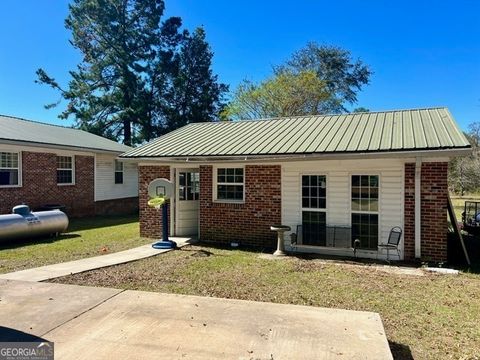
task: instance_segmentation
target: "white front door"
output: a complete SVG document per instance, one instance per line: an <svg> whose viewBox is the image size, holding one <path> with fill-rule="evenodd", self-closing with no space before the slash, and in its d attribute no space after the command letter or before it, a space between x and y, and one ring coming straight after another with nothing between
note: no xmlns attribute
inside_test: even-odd
<svg viewBox="0 0 480 360"><path fill-rule="evenodd" d="M176 216L175 223L177 236L190 236L198 234L199 220L199 169L177 169L176 174L176 192L177 196L176 207Z"/></svg>

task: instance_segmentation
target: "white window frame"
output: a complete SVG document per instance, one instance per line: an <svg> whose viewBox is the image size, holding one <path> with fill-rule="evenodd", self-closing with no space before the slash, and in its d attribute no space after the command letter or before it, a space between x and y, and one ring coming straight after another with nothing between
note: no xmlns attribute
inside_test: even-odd
<svg viewBox="0 0 480 360"><path fill-rule="evenodd" d="M377 244L381 244L382 222L381 202L382 182L382 178L381 173L374 171L370 171L366 170L361 172L353 172L349 173L349 198L350 216L349 214L350 227L353 228L352 219L352 213L365 214L376 214L378 217L378 235ZM378 176L378 195L377 202L378 200L378 205L377 211L353 210L352 207L352 186L353 188L352 177L355 176ZM376 252L376 249L359 248L358 250L365 252Z"/></svg>
<svg viewBox="0 0 480 360"><path fill-rule="evenodd" d="M57 186L68 186L75 185L75 155L61 155L57 154L56 156L56 160L57 164L56 165L56 169ZM59 170L70 170L72 173L72 182L70 183L58 183L58 177L57 179L58 174L57 173ZM71 159L72 168L59 168L58 165L58 157L70 157Z"/></svg>
<svg viewBox="0 0 480 360"><path fill-rule="evenodd" d="M228 203L241 204L245 203L245 195L246 181L245 183L246 177L245 166L233 165L220 165L213 167L212 173L212 177L213 191L212 190L213 197L213 201L219 203ZM243 183L218 183L217 178L218 180L218 170L221 169L230 169L228 168L243 169ZM243 188L242 200L218 199L218 185L241 185Z"/></svg>
<svg viewBox="0 0 480 360"><path fill-rule="evenodd" d="M117 185L123 185L125 182L125 173L124 162L114 159L114 184ZM122 173L122 182L116 182L116 175L117 171L118 173ZM117 163L120 164L121 164L121 170L117 170Z"/></svg>
<svg viewBox="0 0 480 360"><path fill-rule="evenodd" d="M16 168L12 168L2 167L1 169L13 170L17 170L18 172L18 183L15 185L0 185L0 188L17 188L22 187L22 153L23 152L19 151L0 150L0 152L8 153L13 154L17 154L18 163L18 167Z"/></svg>
<svg viewBox="0 0 480 360"><path fill-rule="evenodd" d="M302 212L305 211L310 211L325 212L327 217L328 197L328 174L324 173L323 174L315 173L302 173L300 176L300 207ZM323 208L304 208L303 205L303 176L324 176L325 178L325 207Z"/></svg>
<svg viewBox="0 0 480 360"><path fill-rule="evenodd" d="M309 171L300 173L298 178L299 188L299 206L300 208L298 224L300 224L303 226L303 211L314 212L320 212L325 213L325 226L328 226L329 222L329 214L328 210L329 204L329 172L324 172L320 173L317 171ZM325 208L307 208L303 207L303 176L325 176ZM299 239L299 245L303 245L303 233ZM305 246L314 246L317 248L327 248L327 246L309 245ZM291 229L295 231L297 229Z"/></svg>

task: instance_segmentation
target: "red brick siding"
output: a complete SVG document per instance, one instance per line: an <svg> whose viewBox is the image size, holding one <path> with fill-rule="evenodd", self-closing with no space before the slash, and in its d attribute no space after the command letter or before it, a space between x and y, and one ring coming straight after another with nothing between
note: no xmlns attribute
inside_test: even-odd
<svg viewBox="0 0 480 360"><path fill-rule="evenodd" d="M94 215L94 158L91 156L75 156L75 185L57 185L56 176L56 170L57 166L55 154L49 153L32 152L22 151L22 186L14 188L0 188L0 213L10 213L13 206L24 203L35 209L47 204L58 204L65 205L67 214L72 217L76 217Z"/></svg>
<svg viewBox="0 0 480 360"><path fill-rule="evenodd" d="M421 251L422 259L432 261L447 261L447 232L448 228L447 215L448 187L447 180L448 162L431 162L422 164L421 177L421 206L422 210L421 239Z"/></svg>
<svg viewBox="0 0 480 360"><path fill-rule="evenodd" d="M276 240L276 234L270 230L270 225L281 223L281 167L277 165L246 165L245 170L245 203L239 204L213 202L212 192L213 188L212 182L213 170L212 166L200 166L200 232L201 240L228 244L233 241L248 245L267 247L274 247Z"/></svg>
<svg viewBox="0 0 480 360"><path fill-rule="evenodd" d="M422 260L431 261L447 261L447 220L446 211L448 191L447 180L448 162L430 162L422 164L421 175L421 256ZM415 216L414 211L415 181L415 164L409 163L405 165L405 206L404 210L405 214L404 225L405 259L414 259Z"/></svg>
<svg viewBox="0 0 480 360"><path fill-rule="evenodd" d="M407 261L415 258L415 163L405 163L404 190L404 257Z"/></svg>
<svg viewBox="0 0 480 360"><path fill-rule="evenodd" d="M160 238L162 234L162 217L161 212L147 205L149 199L148 194L148 186L151 181L157 178L163 178L170 179L170 166L139 166L139 208L140 230L140 235L144 237L156 238Z"/></svg>

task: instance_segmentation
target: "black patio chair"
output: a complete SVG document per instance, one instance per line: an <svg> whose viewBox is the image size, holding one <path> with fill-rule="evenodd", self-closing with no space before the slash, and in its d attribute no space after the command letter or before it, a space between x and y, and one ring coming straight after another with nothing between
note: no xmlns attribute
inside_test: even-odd
<svg viewBox="0 0 480 360"><path fill-rule="evenodd" d="M400 258L400 252L399 245L402 235L402 230L400 227L396 226L391 229L390 232L387 243L383 244L379 244L377 250L377 260L378 258L378 254L380 250L387 250L387 262L390 263L390 259L389 256L390 250L395 250L397 253L399 260Z"/></svg>

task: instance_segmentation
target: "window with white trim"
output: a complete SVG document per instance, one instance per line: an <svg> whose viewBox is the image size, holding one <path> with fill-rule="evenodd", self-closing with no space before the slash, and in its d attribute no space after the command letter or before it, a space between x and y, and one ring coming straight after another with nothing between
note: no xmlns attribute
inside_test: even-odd
<svg viewBox="0 0 480 360"><path fill-rule="evenodd" d="M74 156L57 156L57 184L62 185L74 184Z"/></svg>
<svg viewBox="0 0 480 360"><path fill-rule="evenodd" d="M20 168L19 153L13 152L0 152L0 186L20 186Z"/></svg>
<svg viewBox="0 0 480 360"><path fill-rule="evenodd" d="M114 163L115 169L114 175L115 179L115 184L123 184L123 176L124 166L123 162L119 161L120 160L115 160L115 165Z"/></svg>
<svg viewBox="0 0 480 360"><path fill-rule="evenodd" d="M244 168L217 168L216 200L239 201L244 201Z"/></svg>
<svg viewBox="0 0 480 360"><path fill-rule="evenodd" d="M352 175L351 204L352 244L355 239L360 239L360 248L371 249L377 249L378 244L379 224L379 175Z"/></svg>
<svg viewBox="0 0 480 360"><path fill-rule="evenodd" d="M326 246L326 175L302 175L302 244L309 245Z"/></svg>

